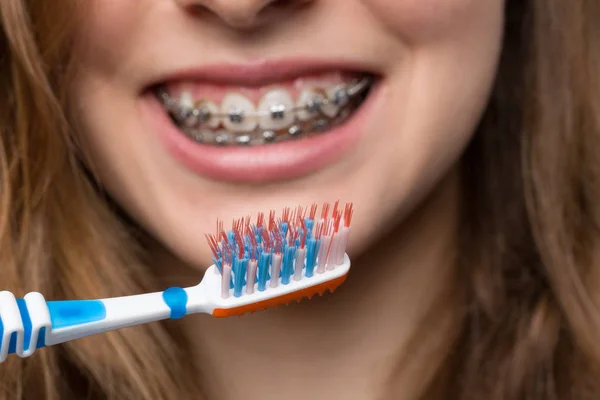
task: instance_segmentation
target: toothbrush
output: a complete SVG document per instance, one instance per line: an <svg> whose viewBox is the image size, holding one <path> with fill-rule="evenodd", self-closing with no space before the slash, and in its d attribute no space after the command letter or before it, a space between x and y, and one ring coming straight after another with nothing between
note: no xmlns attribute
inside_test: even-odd
<svg viewBox="0 0 600 400"><path fill-rule="evenodd" d="M323 293L327 290L332 292L345 280L350 267L350 260L345 252L353 210L352 204L347 204L342 212L337 201L329 216L329 204L323 205L320 219L316 219L317 205L313 204L310 208L284 209L281 217L276 219L273 210L266 221L263 213L259 213L255 223L251 224L250 217L234 220L232 229L225 233L222 222L217 221L217 232L206 236L213 255L214 264L208 268L202 280L198 285L186 288L172 287L160 292L94 300L78 300L46 301L42 294L35 292L29 293L19 300L9 291L0 291L0 363L13 353L23 358L31 355L37 349L101 333L169 318L176 319L195 313L206 313L218 317L238 316Z"/></svg>

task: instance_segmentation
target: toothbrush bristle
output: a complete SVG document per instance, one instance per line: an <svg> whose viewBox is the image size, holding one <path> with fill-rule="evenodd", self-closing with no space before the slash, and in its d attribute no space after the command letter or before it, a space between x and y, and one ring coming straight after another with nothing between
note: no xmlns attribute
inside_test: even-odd
<svg viewBox="0 0 600 400"><path fill-rule="evenodd" d="M315 220L317 213L317 206L315 202L309 207L287 207L282 210L281 216L277 218L275 210L270 210L266 222L264 212L258 213L254 224L250 215L233 220L231 230L225 231L222 220L217 220L217 233L205 235L221 277L224 298L250 296L295 282L305 281L316 275L323 274L343 264L345 251L353 209L351 202L340 208L339 200L334 203L332 211L329 203L323 204L319 220ZM316 294L321 294L327 290L334 291L345 279L346 275L339 272L330 276L320 275L320 278L299 286L292 286L286 293L239 307L221 309L219 316L237 315L312 296Z"/></svg>
<svg viewBox="0 0 600 400"><path fill-rule="evenodd" d="M348 203L345 208L344 215L344 225L345 227L349 227L350 226L353 213L353 205L352 203Z"/></svg>
<svg viewBox="0 0 600 400"><path fill-rule="evenodd" d="M314 203L311 206L311 208L309 216L310 219L313 220L315 219L317 211L317 205L318 204Z"/></svg>

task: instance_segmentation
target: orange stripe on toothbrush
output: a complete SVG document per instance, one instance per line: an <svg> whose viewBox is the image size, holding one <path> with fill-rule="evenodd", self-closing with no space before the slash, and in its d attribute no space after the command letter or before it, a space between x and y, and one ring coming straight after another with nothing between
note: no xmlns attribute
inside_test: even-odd
<svg viewBox="0 0 600 400"><path fill-rule="evenodd" d="M247 313L251 313L280 305L289 303L295 300L299 301L305 298L310 298L317 294L321 295L326 291L334 292L345 280L348 274L304 289L299 290L283 295L262 301L228 309L224 308L218 308L214 309L212 315L216 317L222 317L239 316Z"/></svg>

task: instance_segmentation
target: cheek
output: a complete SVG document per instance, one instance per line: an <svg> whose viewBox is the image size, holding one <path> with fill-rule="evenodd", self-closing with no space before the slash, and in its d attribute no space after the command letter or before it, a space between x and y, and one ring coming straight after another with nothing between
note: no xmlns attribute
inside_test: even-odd
<svg viewBox="0 0 600 400"><path fill-rule="evenodd" d="M96 0L90 2L89 6L81 9L80 22L78 29L78 42L74 50L77 55L76 59L84 71L114 77L118 72L127 68L134 53L136 43L140 43L140 37L143 33L143 23L145 13L152 8L153 0L115 1ZM127 82L120 82L120 84L127 84Z"/></svg>
<svg viewBox="0 0 600 400"><path fill-rule="evenodd" d="M497 18L502 12L504 0L365 0L371 9L390 30L399 35L409 44L416 44L433 40L454 32L464 31L476 26L485 27L487 22L491 22L490 18Z"/></svg>

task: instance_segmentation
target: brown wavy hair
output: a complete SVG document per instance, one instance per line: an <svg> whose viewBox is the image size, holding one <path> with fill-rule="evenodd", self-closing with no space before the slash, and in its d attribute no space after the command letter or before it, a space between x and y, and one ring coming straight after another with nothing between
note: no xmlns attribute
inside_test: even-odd
<svg viewBox="0 0 600 400"><path fill-rule="evenodd" d="M459 340L432 387L443 387L444 398L465 400L472 399L575 400L600 399L600 157L600 3L592 0L507 0L504 47L495 88L475 137L461 161L464 210L459 271L466 296ZM67 116L65 89L72 65L69 56L76 5L63 1L59 7L46 0L2 0L0 10L0 283L18 296L37 290L49 298L97 298L157 290L148 276L147 265L137 237L101 193L80 162ZM148 399L205 398L196 382L197 373L185 355L186 344L176 326L157 323L92 337L39 351L28 359L11 358L0 367L0 399L72 399L89 398Z"/></svg>

